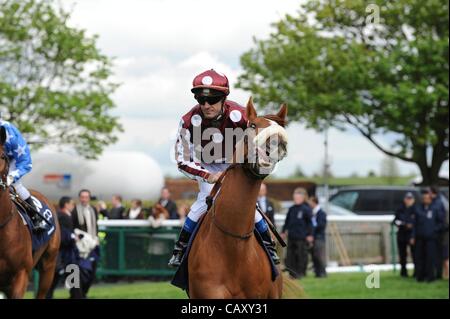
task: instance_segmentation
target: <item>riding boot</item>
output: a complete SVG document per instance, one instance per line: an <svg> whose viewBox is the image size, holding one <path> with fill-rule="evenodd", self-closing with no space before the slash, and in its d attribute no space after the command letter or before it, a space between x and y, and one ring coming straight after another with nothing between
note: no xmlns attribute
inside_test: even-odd
<svg viewBox="0 0 450 319"><path fill-rule="evenodd" d="M25 201L29 206L27 210L31 218L33 224L32 227L34 231L36 231L45 230L46 226L46 224L42 217L38 214L38 211L30 195Z"/></svg>
<svg viewBox="0 0 450 319"><path fill-rule="evenodd" d="M181 263L183 257L191 235L192 234L183 228L180 233L179 238L176 242L174 247L173 254L168 264L171 267L179 267Z"/></svg>
<svg viewBox="0 0 450 319"><path fill-rule="evenodd" d="M277 253L276 246L276 242L272 239L269 228L265 231L263 232L259 232L263 240L263 242L269 253L275 265L276 264L280 264L280 259Z"/></svg>

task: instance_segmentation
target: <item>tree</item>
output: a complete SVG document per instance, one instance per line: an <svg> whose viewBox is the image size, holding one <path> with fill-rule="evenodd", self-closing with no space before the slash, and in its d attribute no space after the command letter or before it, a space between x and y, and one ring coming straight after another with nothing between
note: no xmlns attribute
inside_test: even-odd
<svg viewBox="0 0 450 319"><path fill-rule="evenodd" d="M371 170L369 170L368 174L367 172L367 177L376 177L376 175L375 171Z"/></svg>
<svg viewBox="0 0 450 319"><path fill-rule="evenodd" d="M303 170L302 169L300 165L297 165L295 168L294 173L293 171L292 177L297 177L302 178L307 177Z"/></svg>
<svg viewBox="0 0 450 319"><path fill-rule="evenodd" d="M382 160L381 164L381 168L380 175L385 178L388 183L392 185L397 177L400 175L398 167L395 158L391 157L387 157Z"/></svg>
<svg viewBox="0 0 450 319"><path fill-rule="evenodd" d="M305 122L311 128L322 129L328 124L340 129L355 128L376 147L386 155L417 164L422 175L424 185L437 183L439 171L443 163L449 159L448 96L448 78L449 64L448 1L440 0L423 1L413 0L386 1L382 0L371 1L370 5L365 1L314 0L304 4L296 15L287 15L280 21L274 24L275 30L267 40L255 40L255 47L242 55L241 61L244 71L237 82L240 88L252 91L255 101L271 110L282 101L288 103L290 120ZM379 136L388 134L393 137L391 146L381 142ZM426 152L431 150L432 157L428 164Z"/></svg>
<svg viewBox="0 0 450 319"><path fill-rule="evenodd" d="M112 73L111 59L101 53L96 44L97 36L87 36L86 31L67 26L70 14L48 0L0 0L0 109L3 119L10 121L19 127L30 144L35 149L47 145L70 146L87 158L94 158L101 153L103 148L117 140L116 133L122 130L117 118L108 114L115 106L110 97L118 86L110 80Z"/></svg>

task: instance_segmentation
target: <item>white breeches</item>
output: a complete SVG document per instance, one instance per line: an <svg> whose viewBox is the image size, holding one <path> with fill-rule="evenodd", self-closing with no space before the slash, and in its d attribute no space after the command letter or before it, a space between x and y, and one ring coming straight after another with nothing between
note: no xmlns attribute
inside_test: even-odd
<svg viewBox="0 0 450 319"><path fill-rule="evenodd" d="M189 214L186 216L194 222L198 222L201 216L205 213L207 209L206 198L210 193L214 185L203 181L198 181L199 187L199 192L196 201L192 205ZM211 173L223 172L230 164L204 164L203 166ZM255 223L259 222L262 218L261 214L255 209Z"/></svg>
<svg viewBox="0 0 450 319"><path fill-rule="evenodd" d="M27 188L24 187L20 180L18 180L18 181L12 184L20 198L23 200L25 200L31 196L31 195ZM9 172L16 170L16 167L14 159L10 164Z"/></svg>

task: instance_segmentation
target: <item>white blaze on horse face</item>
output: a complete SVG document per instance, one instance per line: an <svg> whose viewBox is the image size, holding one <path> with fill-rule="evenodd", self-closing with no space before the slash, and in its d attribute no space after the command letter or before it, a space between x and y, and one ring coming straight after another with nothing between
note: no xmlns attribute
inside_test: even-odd
<svg viewBox="0 0 450 319"><path fill-rule="evenodd" d="M256 151L259 155L258 157L258 161L261 166L267 167L271 167L278 162L282 160L285 155L286 157L286 146L288 140L286 130L282 126L271 120L267 120L271 123L269 126L263 129L253 138L253 142L255 146ZM269 143L269 154L266 154L267 148L267 143ZM280 150L280 145L283 145L281 149Z"/></svg>

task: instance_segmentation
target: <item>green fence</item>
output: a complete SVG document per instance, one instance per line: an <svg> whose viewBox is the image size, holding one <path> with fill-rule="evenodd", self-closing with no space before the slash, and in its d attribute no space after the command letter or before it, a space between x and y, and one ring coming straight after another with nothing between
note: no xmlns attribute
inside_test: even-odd
<svg viewBox="0 0 450 319"><path fill-rule="evenodd" d="M166 266L172 254L174 243L178 236L180 229L179 227L162 227L158 228L144 227L110 227L104 226L100 227L101 237L101 257L96 277L101 278L107 276L153 276L160 277L169 276L174 274L174 269Z"/></svg>

